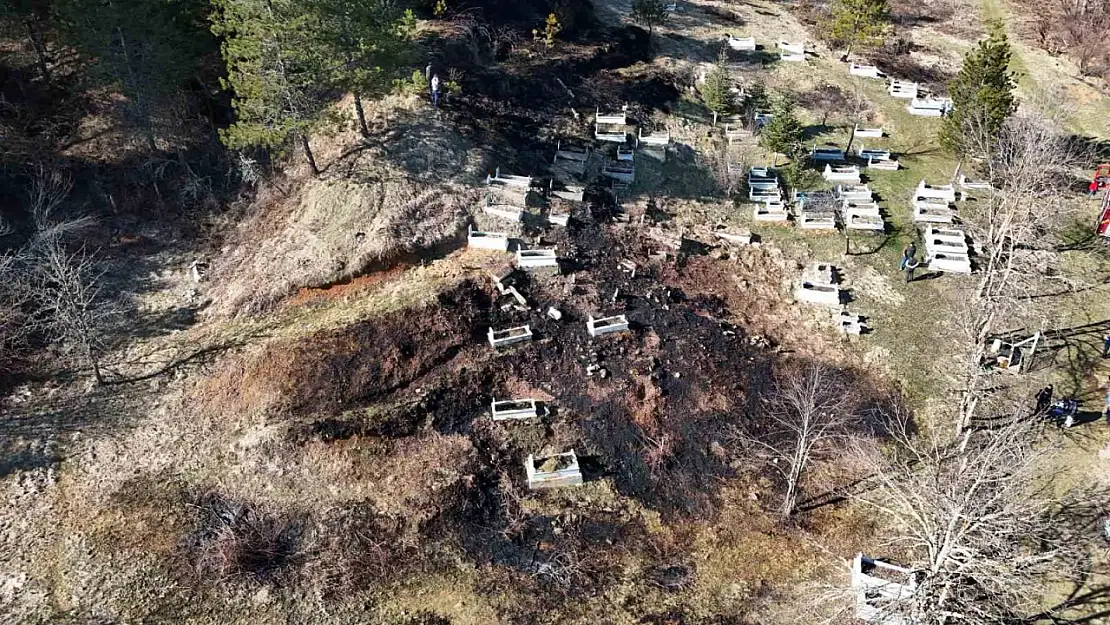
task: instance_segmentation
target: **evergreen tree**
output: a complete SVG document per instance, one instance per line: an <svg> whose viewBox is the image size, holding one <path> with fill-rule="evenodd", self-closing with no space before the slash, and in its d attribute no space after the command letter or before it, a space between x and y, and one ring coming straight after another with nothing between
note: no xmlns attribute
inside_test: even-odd
<svg viewBox="0 0 1110 625"><path fill-rule="evenodd" d="M203 58L215 43L212 37L203 31L201 23L206 5L202 0L57 0L56 7L65 40L92 61L89 74L93 79L118 90L125 98L125 109L128 116L142 131L150 150L156 149L155 138L163 133L163 127L172 124L174 114L181 111L181 96L184 84L195 75Z"/></svg>
<svg viewBox="0 0 1110 625"><path fill-rule="evenodd" d="M962 68L948 86L954 106L944 121L939 138L942 146L962 156L970 156L975 147L969 140L991 140L999 134L1006 120L1017 109L1013 91L1016 85L1013 74L1009 69L1011 50L1001 22L992 22L989 36L966 54Z"/></svg>
<svg viewBox="0 0 1110 625"><path fill-rule="evenodd" d="M803 133L803 127L795 113L795 103L793 97L787 93L781 93L772 106L771 110L772 116L771 120L765 125L760 133L760 143L767 149L776 154L783 154L792 160L799 154Z"/></svg>
<svg viewBox="0 0 1110 625"><path fill-rule="evenodd" d="M874 47L882 44L890 23L891 11L887 0L837 0L832 9L832 20L829 27L833 39L847 47L842 59L847 60L853 49Z"/></svg>
<svg viewBox="0 0 1110 625"><path fill-rule="evenodd" d="M722 51L717 62L706 75L701 87L701 95L707 107L713 112L715 125L718 115L726 115L732 112L735 103L732 88L732 80L726 66L727 58L726 53Z"/></svg>
<svg viewBox="0 0 1110 625"><path fill-rule="evenodd" d="M233 107L236 114L236 121L221 133L221 139L231 149L258 147L281 150L291 138L299 141L313 174L319 173L309 141L309 134L330 120L321 90L327 86L335 60L329 56L329 50L315 45L316 41L307 36L312 17L298 0L212 0L216 10L213 16L212 31L223 38L222 51L228 74L224 86L234 91Z"/></svg>
<svg viewBox="0 0 1110 625"><path fill-rule="evenodd" d="M400 12L390 0L311 0L302 3L312 16L305 23L307 44L323 56L322 67L328 84L335 89L352 93L360 132L365 136L369 135L363 103L363 96L376 96L387 90L398 68L407 62L410 50L408 39L415 26L415 18L411 11Z"/></svg>
<svg viewBox="0 0 1110 625"><path fill-rule="evenodd" d="M743 114L746 123L754 130L754 121L756 113L767 109L770 104L765 85L761 80L757 80L748 88L743 104Z"/></svg>
<svg viewBox="0 0 1110 625"><path fill-rule="evenodd" d="M633 0L632 5L631 17L633 21L648 27L649 31L649 37L653 34L653 30L655 26L663 24L667 19L668 15L662 0Z"/></svg>

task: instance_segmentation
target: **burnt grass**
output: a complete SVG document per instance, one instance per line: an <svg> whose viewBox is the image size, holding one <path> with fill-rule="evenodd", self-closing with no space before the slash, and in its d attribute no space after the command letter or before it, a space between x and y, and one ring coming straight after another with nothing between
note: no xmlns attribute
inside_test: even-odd
<svg viewBox="0 0 1110 625"><path fill-rule="evenodd" d="M770 391L772 372L786 356L729 321L734 316L723 296L688 296L684 289L729 291L729 284L708 284L703 264L717 262L703 256L670 255L664 262L648 258L659 246L638 231L584 214L543 238L574 263L559 276L514 271L507 278L530 302L523 311L510 296L499 296L491 280L465 282L425 308L405 311L276 347L262 359L281 357L297 365L285 388L290 445L313 439L332 441L359 436L401 438L431 431L467 436L474 446L470 479L456 488L420 530L430 542L449 537L469 559L518 574L512 583L551 583L570 595L599 592L619 578L614 567L621 553L645 540L641 524L613 512L576 510L569 518L522 515L513 493L527 493L523 462L528 453L574 448L588 480L609 480L622 496L635 499L671 521L714 519L721 483L750 473L770 475L738 456L730 439L737 430L757 431L768 426L759 407ZM549 414L537 423L492 424L489 419L489 402L513 397L523 387L548 397ZM688 572L684 563L663 558L643 574L644 583L680 588ZM534 340L495 351L486 341L486 329L530 324ZM630 332L591 339L584 326L590 316L628 315ZM567 565L566 559L588 551L590 564ZM621 259L637 263L635 278L619 266ZM865 385L855 372L843 372L850 385ZM564 313L559 322L545 315L550 306Z"/></svg>
<svg viewBox="0 0 1110 625"><path fill-rule="evenodd" d="M558 118L570 119L569 110L617 109L628 104L631 117L641 119L654 110L668 111L680 94L673 76L644 64L631 78L616 72L652 60L651 42L647 31L635 26L612 28L602 25L596 18L589 0L562 0L553 4L534 0L507 5L481 0L464 4L460 13L483 24L468 36L424 41L431 62L440 74L453 70L460 74L461 95L450 98L442 109L458 127L498 156L498 162L490 165L525 171L536 171L544 168L556 143L549 130ZM543 28L544 17L554 10L564 26L553 49L547 50L532 41L532 28ZM509 44L491 33L513 31L517 43ZM593 132L586 114L578 123Z"/></svg>

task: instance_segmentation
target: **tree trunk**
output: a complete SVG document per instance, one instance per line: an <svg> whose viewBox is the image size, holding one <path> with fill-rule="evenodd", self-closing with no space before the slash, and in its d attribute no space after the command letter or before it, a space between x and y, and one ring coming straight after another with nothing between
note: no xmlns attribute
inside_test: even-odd
<svg viewBox="0 0 1110 625"><path fill-rule="evenodd" d="M47 62L47 53L45 44L41 39L32 19L28 18L24 23L28 37L36 54L37 64L45 82L50 84L52 77Z"/></svg>
<svg viewBox="0 0 1110 625"><path fill-rule="evenodd" d="M354 94L354 104L359 125L360 132L363 138L368 138L370 135L365 116L364 108L361 97L357 91Z"/></svg>
<svg viewBox="0 0 1110 625"><path fill-rule="evenodd" d="M858 126L858 120L853 124L853 128L848 142L844 152L847 156L850 152L855 138L856 126Z"/></svg>
<svg viewBox="0 0 1110 625"><path fill-rule="evenodd" d="M314 157L307 135L301 132L300 137L303 149L307 161L314 176L318 176L320 172Z"/></svg>

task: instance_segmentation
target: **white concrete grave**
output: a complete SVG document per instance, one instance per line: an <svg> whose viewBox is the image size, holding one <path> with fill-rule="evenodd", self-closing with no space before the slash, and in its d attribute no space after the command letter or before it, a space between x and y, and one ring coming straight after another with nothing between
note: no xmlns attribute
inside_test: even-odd
<svg viewBox="0 0 1110 625"><path fill-rule="evenodd" d="M595 123L599 124L622 125L627 125L627 112L623 110L618 113L601 113L599 108L595 108Z"/></svg>
<svg viewBox="0 0 1110 625"><path fill-rule="evenodd" d="M754 37L741 38L728 34L726 38L728 46L733 50L740 51L755 51L757 47Z"/></svg>
<svg viewBox="0 0 1110 625"><path fill-rule="evenodd" d="M881 625L911 625L902 618L889 613L891 606L911 599L918 589L913 570L872 559L859 552L853 560L851 575L851 586L856 592L856 617L864 621Z"/></svg>
<svg viewBox="0 0 1110 625"><path fill-rule="evenodd" d="M585 173L586 165L589 159L591 152L590 147L580 148L576 148L568 146L564 147L559 140L552 163L554 165L576 176L581 176Z"/></svg>
<svg viewBox="0 0 1110 625"><path fill-rule="evenodd" d="M644 134L643 130L641 127L638 131L637 144L639 145L663 147L669 145L670 141L670 134L665 132Z"/></svg>
<svg viewBox="0 0 1110 625"><path fill-rule="evenodd" d="M866 327L862 321L862 318L858 315L853 314L846 311L841 311L835 318L841 332L846 335L852 335L857 336L861 335L863 331Z"/></svg>
<svg viewBox="0 0 1110 625"><path fill-rule="evenodd" d="M956 215L955 212L947 202L932 202L925 200L919 200L914 202L914 221L922 223L936 223L951 224Z"/></svg>
<svg viewBox="0 0 1110 625"><path fill-rule="evenodd" d="M534 249L528 250L518 249L516 253L516 258L517 266L522 269L542 269L553 268L558 269L557 255L555 249Z"/></svg>
<svg viewBox="0 0 1110 625"><path fill-rule="evenodd" d="M756 128L761 128L771 121L773 114L769 112L764 112L756 111L753 116L753 122Z"/></svg>
<svg viewBox="0 0 1110 625"><path fill-rule="evenodd" d="M749 201L758 203L779 202L782 200L782 194L781 190L777 188L767 189L753 188L749 190Z"/></svg>
<svg viewBox="0 0 1110 625"><path fill-rule="evenodd" d="M553 181L549 188L549 194L554 197L564 200L575 202L580 202L584 201L585 185L576 185L566 184L564 189L554 189Z"/></svg>
<svg viewBox="0 0 1110 625"><path fill-rule="evenodd" d="M565 227L568 225L570 215L566 213L549 212L547 216L547 221L554 225Z"/></svg>
<svg viewBox="0 0 1110 625"><path fill-rule="evenodd" d="M930 225L925 228L923 236L927 255L933 255L939 253L949 253L967 255L968 247L964 231L957 228L943 228Z"/></svg>
<svg viewBox="0 0 1110 625"><path fill-rule="evenodd" d="M832 165L827 163L823 172L823 176L826 181L856 184L859 184L861 180L859 167L854 165L850 166L833 167Z"/></svg>
<svg viewBox="0 0 1110 625"><path fill-rule="evenodd" d="M601 172L602 175L622 183L631 184L635 178L635 167L633 162L629 160L614 160L606 163Z"/></svg>
<svg viewBox="0 0 1110 625"><path fill-rule="evenodd" d="M928 266L929 270L951 273L971 274L971 264L968 255L955 253L938 252L928 259Z"/></svg>
<svg viewBox="0 0 1110 625"><path fill-rule="evenodd" d="M970 179L965 175L961 173L959 180L959 185L962 189L969 190L988 190L992 189L992 185L987 181Z"/></svg>
<svg viewBox="0 0 1110 625"><path fill-rule="evenodd" d="M627 141L627 133L623 130L614 130L612 126L605 126L598 124L595 127L595 139L606 142L619 143L623 143Z"/></svg>
<svg viewBox="0 0 1110 625"><path fill-rule="evenodd" d="M819 213L801 212L796 219L799 228L806 230L828 230L835 229L836 225L835 214L831 213Z"/></svg>
<svg viewBox="0 0 1110 625"><path fill-rule="evenodd" d="M486 180L487 186L500 186L526 190L531 188L533 181L531 176L508 175L502 173L499 167L497 167L493 176L487 175Z"/></svg>
<svg viewBox="0 0 1110 625"><path fill-rule="evenodd" d="M882 127L868 128L863 128L857 125L856 124L854 131L855 138L884 138L884 131Z"/></svg>
<svg viewBox="0 0 1110 625"><path fill-rule="evenodd" d="M491 326L488 330L487 336L492 347L497 348L503 347L521 342L530 341L533 337L529 324L524 326L514 327L503 330L495 331Z"/></svg>
<svg viewBox="0 0 1110 625"><path fill-rule="evenodd" d="M576 454L573 449L571 451L544 457L536 457L531 454L527 456L525 467L529 489L555 488L569 486L577 486L583 484L583 479Z"/></svg>
<svg viewBox="0 0 1110 625"><path fill-rule="evenodd" d="M510 222L522 222L523 208L505 202L499 198L495 198L490 195L486 195L483 201L483 212Z"/></svg>
<svg viewBox="0 0 1110 625"><path fill-rule="evenodd" d="M885 159L869 157L866 162L866 168L869 170L892 171L898 171L900 168L900 162L891 157Z"/></svg>
<svg viewBox="0 0 1110 625"><path fill-rule="evenodd" d="M500 232L491 232L477 231L468 225L468 236L467 238L468 248L495 250L498 251L507 251L509 242L507 234Z"/></svg>
<svg viewBox="0 0 1110 625"><path fill-rule="evenodd" d="M618 161L623 161L630 162L634 161L634 150L622 147L618 147L616 151L616 156Z"/></svg>
<svg viewBox="0 0 1110 625"><path fill-rule="evenodd" d="M951 202L956 202L956 191L953 185L949 184L945 185L932 185L926 182L926 180L922 179L916 189L914 199L927 198L934 198Z"/></svg>
<svg viewBox="0 0 1110 625"><path fill-rule="evenodd" d="M810 156L812 161L816 163L821 162L843 162L847 160L843 149L836 148L818 147L815 145L811 150Z"/></svg>
<svg viewBox="0 0 1110 625"><path fill-rule="evenodd" d="M497 421L514 420L539 418L541 415L539 407L535 399L515 399L511 400L492 401L491 406L492 420Z"/></svg>
<svg viewBox="0 0 1110 625"><path fill-rule="evenodd" d="M747 179L748 184L751 189L771 190L770 189L779 189L779 180L777 176L770 168L764 167L752 167L748 170Z"/></svg>
<svg viewBox="0 0 1110 625"><path fill-rule="evenodd" d="M844 213L845 225L847 229L881 232L885 229L884 221L877 205L872 205L875 207L854 206L847 208Z"/></svg>
<svg viewBox="0 0 1110 625"><path fill-rule="evenodd" d="M563 147L560 139L557 143L557 148L553 159L553 163L557 163L561 160L584 162L588 160L592 150L588 147L582 148L577 148L570 146Z"/></svg>
<svg viewBox="0 0 1110 625"><path fill-rule="evenodd" d="M836 188L836 192L839 198L846 201L869 201L872 197L872 192L868 185L863 184L861 185L840 185Z"/></svg>
<svg viewBox="0 0 1110 625"><path fill-rule="evenodd" d="M778 201L769 201L759 205L754 209L753 218L756 221L771 222L786 222L788 219L788 212L785 203Z"/></svg>
<svg viewBox="0 0 1110 625"><path fill-rule="evenodd" d="M626 315L619 315L600 318L596 318L590 315L587 322L587 329L590 336L595 337L629 330L629 323Z"/></svg>
<svg viewBox="0 0 1110 625"><path fill-rule="evenodd" d="M907 106L908 112L913 115L931 117L941 117L947 113L953 106L952 100L947 98L919 98L915 96Z"/></svg>
<svg viewBox="0 0 1110 625"><path fill-rule="evenodd" d="M814 304L825 306L840 307L840 291L837 286L829 284L819 284L808 281L803 281L798 284L794 291L795 298L799 301Z"/></svg>
<svg viewBox="0 0 1110 625"><path fill-rule="evenodd" d="M810 261L803 269L802 276L803 280L817 284L828 285L832 285L836 283L835 277L836 273L835 266L830 263L819 261Z"/></svg>
<svg viewBox="0 0 1110 625"><path fill-rule="evenodd" d="M805 61L805 42L793 43L783 40L779 40L778 45L780 52L780 59L785 62L800 62Z"/></svg>
<svg viewBox="0 0 1110 625"><path fill-rule="evenodd" d="M890 160L892 157L892 153L888 150L872 148L867 148L861 144L858 146L857 151L858 158L862 161L870 161L874 160L878 161L885 160Z"/></svg>
<svg viewBox="0 0 1110 625"><path fill-rule="evenodd" d="M881 79L886 76L879 70L877 66L871 65L863 65L854 63L850 63L849 75L875 79Z"/></svg>
<svg viewBox="0 0 1110 625"><path fill-rule="evenodd" d="M888 93L893 97L907 99L917 98L919 90L918 83L898 80L892 80L888 88Z"/></svg>
<svg viewBox="0 0 1110 625"><path fill-rule="evenodd" d="M601 113L599 108L595 108L595 139L606 142L625 143L627 140L627 134L626 130L627 122L627 113L624 109L618 113Z"/></svg>
<svg viewBox="0 0 1110 625"><path fill-rule="evenodd" d="M729 122L724 125L724 133L730 145L735 141L738 141L752 137L753 133L745 128L742 124Z"/></svg>

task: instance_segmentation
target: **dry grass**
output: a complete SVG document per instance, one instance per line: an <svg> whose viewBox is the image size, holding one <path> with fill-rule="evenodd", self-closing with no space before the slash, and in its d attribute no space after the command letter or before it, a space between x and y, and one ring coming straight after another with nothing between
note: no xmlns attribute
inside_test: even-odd
<svg viewBox="0 0 1110 625"><path fill-rule="evenodd" d="M212 271L211 306L207 313L214 317L256 313L272 308L276 302L303 287L319 287L359 276L369 269L386 267L408 254L435 252L437 247L461 244L467 217L479 198L475 189L484 174L484 155L455 129L409 99L390 98L371 107L370 120L376 134L364 141L351 132L315 139L319 160L326 164L322 175L315 179L303 172L277 186L262 189L224 245Z"/></svg>

